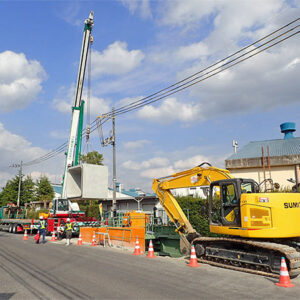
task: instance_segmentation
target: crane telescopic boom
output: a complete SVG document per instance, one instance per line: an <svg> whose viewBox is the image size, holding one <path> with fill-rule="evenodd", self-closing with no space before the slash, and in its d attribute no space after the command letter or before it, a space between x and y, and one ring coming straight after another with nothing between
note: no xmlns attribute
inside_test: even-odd
<svg viewBox="0 0 300 300"><path fill-rule="evenodd" d="M93 11L91 11L88 19L85 20L84 27L83 41L82 44L80 61L78 75L77 79L76 92L74 104L72 108L72 117L70 133L66 160L64 173L62 194L62 198L67 198L66 185L68 173L67 171L69 167L74 165L74 153L76 145L76 136L81 137L82 129L78 130L78 126L80 122L80 117L83 113L83 101L81 100L84 81L85 72L89 46L90 45L91 33L94 24L93 15ZM77 142L78 149L80 149L79 143ZM76 153L76 156L81 154L80 153Z"/></svg>

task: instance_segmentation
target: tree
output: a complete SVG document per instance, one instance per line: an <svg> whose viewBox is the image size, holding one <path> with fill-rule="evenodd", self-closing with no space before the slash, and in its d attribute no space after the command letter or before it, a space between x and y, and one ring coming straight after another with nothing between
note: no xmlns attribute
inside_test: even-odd
<svg viewBox="0 0 300 300"><path fill-rule="evenodd" d="M7 182L0 195L0 200L1 206L4 206L11 202L17 204L17 200L19 181L19 176L16 176L12 179L7 181Z"/></svg>
<svg viewBox="0 0 300 300"><path fill-rule="evenodd" d="M28 175L22 182L21 189L20 200L21 204L22 204L36 200L36 189L35 184L32 179L31 176Z"/></svg>
<svg viewBox="0 0 300 300"><path fill-rule="evenodd" d="M87 155L82 154L81 157L81 161L84 163L86 163L98 165L103 165L103 155L96 151L92 151L92 152L87 153Z"/></svg>
<svg viewBox="0 0 300 300"><path fill-rule="evenodd" d="M44 202L52 200L54 197L54 190L50 183L49 179L45 176L43 176L36 182L37 188L36 192L37 194L37 200L40 201L44 201Z"/></svg>
<svg viewBox="0 0 300 300"><path fill-rule="evenodd" d="M0 206L4 206L8 204L9 203L13 203L17 204L18 193L19 183L19 176L16 176L12 179L7 181L7 182L5 186L0 194ZM20 196L20 205L23 205L24 203L29 202L35 200L35 185L31 177L27 175L25 179L24 180L22 175L21 183Z"/></svg>

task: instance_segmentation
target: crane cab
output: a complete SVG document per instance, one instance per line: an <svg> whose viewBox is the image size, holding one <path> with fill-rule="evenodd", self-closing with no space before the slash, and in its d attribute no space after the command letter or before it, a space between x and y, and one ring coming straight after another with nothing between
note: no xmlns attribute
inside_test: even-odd
<svg viewBox="0 0 300 300"><path fill-rule="evenodd" d="M300 237L300 193L259 193L259 189L258 185L254 180L236 178L238 179L227 179L212 182L210 186L209 217L210 231L214 233L253 238L281 238Z"/></svg>
<svg viewBox="0 0 300 300"><path fill-rule="evenodd" d="M50 211L50 217L64 218L76 216L80 216L82 217L84 216L84 212L80 211L79 205L75 202L71 202L69 199L53 198L52 203Z"/></svg>

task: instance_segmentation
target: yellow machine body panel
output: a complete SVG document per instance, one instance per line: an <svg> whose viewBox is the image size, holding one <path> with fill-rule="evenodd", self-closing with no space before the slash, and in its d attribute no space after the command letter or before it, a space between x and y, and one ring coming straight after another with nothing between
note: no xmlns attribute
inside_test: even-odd
<svg viewBox="0 0 300 300"><path fill-rule="evenodd" d="M210 231L214 233L251 238L262 238L266 239L273 238L291 238L300 236L300 193L253 193L251 194L242 194L241 196L240 203L241 227L219 225L215 224L210 224Z"/></svg>

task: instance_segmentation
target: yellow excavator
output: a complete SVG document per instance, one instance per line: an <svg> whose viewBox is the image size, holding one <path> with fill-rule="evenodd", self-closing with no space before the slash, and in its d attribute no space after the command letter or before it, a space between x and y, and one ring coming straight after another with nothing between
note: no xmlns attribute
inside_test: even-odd
<svg viewBox="0 0 300 300"><path fill-rule="evenodd" d="M152 188L159 198L161 204L176 227L176 231L180 234L180 247L182 254L187 255L192 244L195 246L196 254L199 260L213 265L273 277L277 277L280 272L281 257L285 257L291 278L296 277L300 272L300 193L260 192L260 185L252 179L234 178L228 170L213 167L208 163L203 163L197 167L154 180ZM209 187L209 201L208 216L210 232L216 234L215 237L204 237L194 229L171 192L172 189L195 187ZM214 205L215 201L220 201L218 205Z"/></svg>

